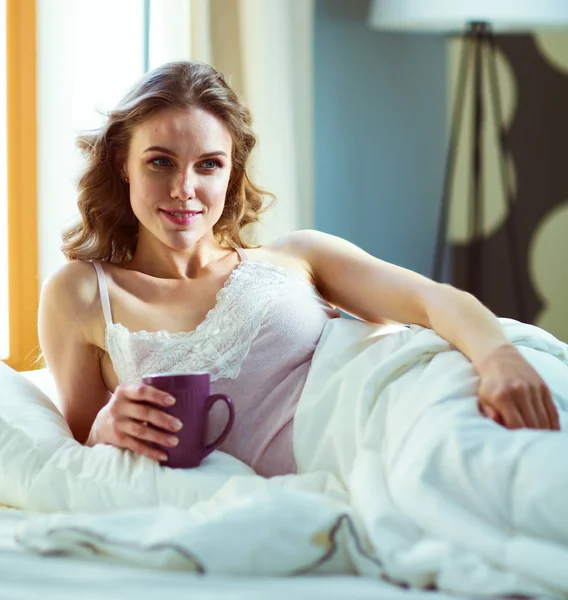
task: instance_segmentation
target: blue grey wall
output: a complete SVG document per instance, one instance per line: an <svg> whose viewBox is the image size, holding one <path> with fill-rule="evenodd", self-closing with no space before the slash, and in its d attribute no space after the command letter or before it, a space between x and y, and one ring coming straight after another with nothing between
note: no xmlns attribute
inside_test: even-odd
<svg viewBox="0 0 568 600"><path fill-rule="evenodd" d="M446 149L446 60L445 39L440 36L388 33L371 30L367 24L368 0L316 0L315 47L315 228L350 240L376 256L430 276Z"/></svg>

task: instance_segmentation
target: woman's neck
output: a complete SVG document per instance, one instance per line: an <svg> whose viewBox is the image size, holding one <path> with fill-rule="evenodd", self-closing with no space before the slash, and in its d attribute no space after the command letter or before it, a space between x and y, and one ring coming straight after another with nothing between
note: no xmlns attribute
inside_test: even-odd
<svg viewBox="0 0 568 600"><path fill-rule="evenodd" d="M216 243L198 243L193 247L180 251L174 250L163 245L159 248L155 248L139 243L132 259L123 265L125 268L138 271L154 277L166 279L197 279L210 269L213 264L233 253L231 249L225 248Z"/></svg>

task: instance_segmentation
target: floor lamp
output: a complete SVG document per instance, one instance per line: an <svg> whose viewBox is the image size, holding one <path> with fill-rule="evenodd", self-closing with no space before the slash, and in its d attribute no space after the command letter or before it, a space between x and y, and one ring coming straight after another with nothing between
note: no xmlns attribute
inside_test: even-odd
<svg viewBox="0 0 568 600"><path fill-rule="evenodd" d="M464 288L482 297L483 273L483 208L482 133L486 111L492 111L498 130L496 142L499 150L499 174L509 214L506 225L508 251L519 318L528 321L520 277L521 265L513 207L513 199L506 161L507 138L502 118L501 102L496 64L496 47L494 31L506 33L525 33L546 27L560 27L568 25L568 0L406 0L372 0L369 21L373 28L385 30L459 34L463 41L456 86L440 207L432 273L434 279L441 281L450 209L450 200L458 146L463 120L463 111L467 89L473 96L473 135L470 159L471 169L471 181L468 216L471 238ZM484 69L488 73L490 104L485 106L483 93Z"/></svg>

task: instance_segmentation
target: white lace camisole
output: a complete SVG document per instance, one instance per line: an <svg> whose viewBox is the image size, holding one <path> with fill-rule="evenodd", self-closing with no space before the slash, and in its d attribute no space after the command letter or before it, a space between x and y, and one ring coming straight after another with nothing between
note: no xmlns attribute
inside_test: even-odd
<svg viewBox="0 0 568 600"><path fill-rule="evenodd" d="M120 383L138 383L145 374L163 372L210 372L211 392L228 394L235 406L236 420L231 432L219 449L243 461L264 477L297 472L293 449L293 420L297 404L309 371L313 355L325 325L331 319L340 317L340 313L321 297L314 286L290 270L270 263L250 260L243 249L237 249L241 260L217 295L215 305L194 331L177 333L140 331L131 331L113 320L105 273L100 263L95 263L102 307L106 324L105 344ZM223 429L227 418L226 407L219 402L210 413L208 440L214 440Z"/></svg>

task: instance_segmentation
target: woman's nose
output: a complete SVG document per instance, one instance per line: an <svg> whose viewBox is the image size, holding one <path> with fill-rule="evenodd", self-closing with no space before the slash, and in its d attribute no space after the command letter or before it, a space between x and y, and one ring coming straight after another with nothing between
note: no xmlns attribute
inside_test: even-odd
<svg viewBox="0 0 568 600"><path fill-rule="evenodd" d="M183 199L184 200L193 198L195 195L195 185L193 179L193 175L189 169L179 174L176 178L176 182L172 190L171 196L177 198Z"/></svg>

